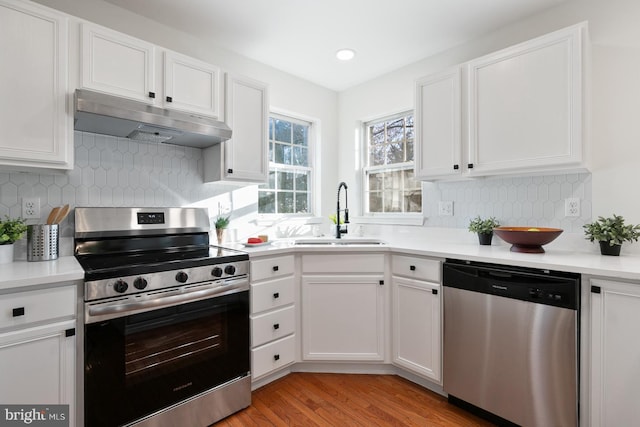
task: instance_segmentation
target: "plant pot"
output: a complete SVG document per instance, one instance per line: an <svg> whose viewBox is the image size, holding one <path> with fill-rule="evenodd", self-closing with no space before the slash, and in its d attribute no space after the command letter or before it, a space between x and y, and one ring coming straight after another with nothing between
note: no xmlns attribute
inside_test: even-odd
<svg viewBox="0 0 640 427"><path fill-rule="evenodd" d="M14 260L14 244L6 244L4 245L0 245L0 264L5 264L12 263Z"/></svg>
<svg viewBox="0 0 640 427"><path fill-rule="evenodd" d="M621 245L619 244L610 245L608 241L599 241L600 248L601 252L602 255L615 256L619 256L620 254L621 249Z"/></svg>
<svg viewBox="0 0 640 427"><path fill-rule="evenodd" d="M478 234L479 242L480 245L491 245L492 243L493 232L488 232L490 233L476 233Z"/></svg>
<svg viewBox="0 0 640 427"><path fill-rule="evenodd" d="M224 230L226 229L220 228L216 228L216 230L217 240L219 245L222 244L224 237Z"/></svg>

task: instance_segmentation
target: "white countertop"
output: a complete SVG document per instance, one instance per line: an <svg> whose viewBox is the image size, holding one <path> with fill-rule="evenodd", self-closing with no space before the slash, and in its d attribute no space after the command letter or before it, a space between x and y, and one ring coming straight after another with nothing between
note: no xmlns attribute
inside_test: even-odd
<svg viewBox="0 0 640 427"><path fill-rule="evenodd" d="M294 239L277 240L268 245L256 247L246 247L240 244L228 244L224 246L248 252L251 258L295 253L368 252L396 252L442 258L455 258L467 260L564 271L622 279L640 280L640 255L603 256L598 254L545 247L547 253L539 254L527 254L510 252L508 245L481 246L476 243L452 243L435 239L413 238L404 236L394 239L382 239L387 244L374 246L362 245L336 246L294 245ZM84 271L73 256L63 256L56 260L35 262L19 261L0 265L0 293L11 292L26 287L79 280L83 279Z"/></svg>
<svg viewBox="0 0 640 427"><path fill-rule="evenodd" d="M531 254L510 252L510 246L505 244L482 246L476 243L452 243L433 239L413 238L405 236L395 239L383 239L387 244L376 246L355 245L343 246L324 246L306 245L294 246L294 239L275 241L270 245L248 248L240 244L232 245L233 248L247 251L252 258L257 257L291 253L359 252L369 252L388 251L442 258L456 258L466 260L563 271L622 279L640 280L640 256L636 255L605 256L598 254L571 250L557 249L550 245L545 247L546 252L541 254Z"/></svg>
<svg viewBox="0 0 640 427"><path fill-rule="evenodd" d="M23 261L15 261L11 263L0 265L0 270L2 273L0 276L0 293L7 291L15 291L19 288L63 282L70 282L84 278L84 272L80 265L73 256L64 256L57 259L58 260L33 262Z"/></svg>

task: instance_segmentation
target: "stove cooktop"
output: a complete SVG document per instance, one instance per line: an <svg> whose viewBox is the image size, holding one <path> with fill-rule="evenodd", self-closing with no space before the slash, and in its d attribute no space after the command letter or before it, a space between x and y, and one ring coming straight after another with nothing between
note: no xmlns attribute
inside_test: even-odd
<svg viewBox="0 0 640 427"><path fill-rule="evenodd" d="M248 261L249 257L246 252L215 246L210 246L207 248L164 250L130 254L107 254L76 255L77 259L85 271L85 280L88 281L140 274L145 274L163 271L177 270L186 268L244 261Z"/></svg>

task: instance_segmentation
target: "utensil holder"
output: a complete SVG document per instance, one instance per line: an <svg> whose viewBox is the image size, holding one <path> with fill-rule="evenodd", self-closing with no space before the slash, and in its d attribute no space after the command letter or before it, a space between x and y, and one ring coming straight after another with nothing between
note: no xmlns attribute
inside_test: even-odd
<svg viewBox="0 0 640 427"><path fill-rule="evenodd" d="M27 225L27 261L41 261L54 260L58 258L59 248L59 224L39 224L35 225Z"/></svg>

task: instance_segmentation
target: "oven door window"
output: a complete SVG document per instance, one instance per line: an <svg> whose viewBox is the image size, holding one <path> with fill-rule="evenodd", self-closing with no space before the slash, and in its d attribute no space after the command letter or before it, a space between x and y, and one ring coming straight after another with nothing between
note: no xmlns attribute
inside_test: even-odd
<svg viewBox="0 0 640 427"><path fill-rule="evenodd" d="M248 291L240 293L153 311L98 323L86 325L85 346L85 414L87 426L114 426L128 423L201 393L235 378L246 375L250 369Z"/></svg>

